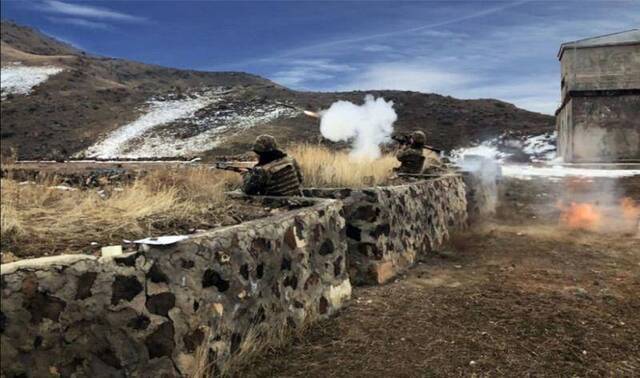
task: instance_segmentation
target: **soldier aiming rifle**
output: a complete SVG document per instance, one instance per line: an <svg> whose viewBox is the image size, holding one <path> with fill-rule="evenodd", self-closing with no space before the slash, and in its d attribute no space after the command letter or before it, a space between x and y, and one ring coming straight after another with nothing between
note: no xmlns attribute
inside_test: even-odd
<svg viewBox="0 0 640 378"><path fill-rule="evenodd" d="M258 156L258 163L251 167L245 167L223 162L217 163L214 168L228 170L241 173L243 177L243 185L242 189L244 193L251 195L284 196L302 196L302 176L301 171L297 163L294 159L278 148L275 138L269 135L261 135L256 140L253 146L253 150Z"/></svg>
<svg viewBox="0 0 640 378"><path fill-rule="evenodd" d="M411 135L409 134L396 134L391 137L392 140L396 141L399 145L404 147L412 144ZM423 147L438 154L439 154L444 150L431 146L425 144Z"/></svg>
<svg viewBox="0 0 640 378"><path fill-rule="evenodd" d="M401 163L400 167L395 169L397 173L413 174L434 173L441 170L444 167L439 158L440 150L426 145L426 135L421 131L415 131L408 135L396 135L391 138L397 142L404 148L397 154L397 158Z"/></svg>

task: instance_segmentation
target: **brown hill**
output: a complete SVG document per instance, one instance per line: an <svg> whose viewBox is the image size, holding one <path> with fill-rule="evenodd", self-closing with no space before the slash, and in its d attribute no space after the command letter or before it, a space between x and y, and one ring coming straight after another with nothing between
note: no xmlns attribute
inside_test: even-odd
<svg viewBox="0 0 640 378"><path fill-rule="evenodd" d="M4 94L1 103L2 128L1 135L3 156L16 148L21 159L40 159L49 157L52 151L60 151L67 155L78 154L120 127L135 120L144 113L150 99L180 98L197 96L213 88L221 93L214 102L197 111L192 117L171 121L147 131L136 140L142 141L161 135L165 138L190 138L219 127L220 132L215 134L219 141L207 151L207 155L235 154L244 151L255 136L265 132L271 133L286 144L319 139L317 120L305 116L295 110L284 116L261 118L266 110L285 107L316 109L325 108L338 99L362 103L365 92L322 93L293 91L258 76L240 72L205 72L167 68L119 59L91 56L34 30L11 22L2 22L2 66L53 66L65 69L33 88L29 94ZM460 100L435 94L400 91L368 91L374 95L393 100L398 114L396 131L405 132L416 128L426 131L431 144L447 149L465 145L474 140L492 137L509 130L524 133L539 133L553 129L553 117L527 111L498 100ZM188 155L184 150L175 150L175 156Z"/></svg>

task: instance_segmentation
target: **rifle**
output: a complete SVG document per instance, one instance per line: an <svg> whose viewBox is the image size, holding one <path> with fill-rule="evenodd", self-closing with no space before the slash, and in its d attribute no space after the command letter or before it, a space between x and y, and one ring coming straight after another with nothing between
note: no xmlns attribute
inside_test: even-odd
<svg viewBox="0 0 640 378"><path fill-rule="evenodd" d="M241 173L247 172L251 170L251 167L247 166L242 163L235 162L235 164L232 162L216 162L213 167L215 169L226 170Z"/></svg>
<svg viewBox="0 0 640 378"><path fill-rule="evenodd" d="M435 147L427 145L422 146L427 149L435 152L439 154L444 150L440 149L439 149Z"/></svg>
<svg viewBox="0 0 640 378"><path fill-rule="evenodd" d="M395 141L401 145L402 146L407 146L412 144L410 135L398 134L395 135L391 136L391 139ZM440 154L442 150L435 147L427 145L425 145L422 147Z"/></svg>
<svg viewBox="0 0 640 378"><path fill-rule="evenodd" d="M395 141L402 146L411 144L410 135L398 134L396 135L391 136L391 139Z"/></svg>

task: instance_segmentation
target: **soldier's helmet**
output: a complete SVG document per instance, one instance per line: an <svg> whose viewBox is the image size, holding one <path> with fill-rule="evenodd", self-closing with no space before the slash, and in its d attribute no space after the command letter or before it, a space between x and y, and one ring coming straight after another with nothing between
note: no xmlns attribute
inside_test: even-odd
<svg viewBox="0 0 640 378"><path fill-rule="evenodd" d="M426 144L426 135L421 131L415 131L411 133L411 137L413 141L414 144L422 146Z"/></svg>
<svg viewBox="0 0 640 378"><path fill-rule="evenodd" d="M256 138L253 147L253 151L260 154L277 150L277 144L275 139L273 136L264 134Z"/></svg>

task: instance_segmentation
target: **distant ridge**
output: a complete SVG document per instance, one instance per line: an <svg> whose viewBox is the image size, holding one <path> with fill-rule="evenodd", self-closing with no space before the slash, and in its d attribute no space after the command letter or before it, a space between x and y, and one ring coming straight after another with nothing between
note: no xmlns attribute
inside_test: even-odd
<svg viewBox="0 0 640 378"><path fill-rule="evenodd" d="M103 140L125 140L126 144L108 150L125 152L133 156L142 151L180 157L225 155L245 152L254 138L261 133L272 133L283 145L320 140L317 120L303 115L298 109L321 109L338 100L361 102L367 92L394 101L398 117L396 132L405 132L420 128L427 133L430 144L449 149L468 145L473 140L490 138L506 132L528 134L545 132L554 129L553 117L520 109L511 104L491 99L461 100L446 96L405 91L300 92L291 90L256 75L240 72L206 72L168 68L120 59L87 55L75 48L30 28L11 21L2 21L2 70L18 65L22 67L41 66L63 68L62 72L48 77L25 95L3 93L1 105L2 129L0 134L3 157L16 150L20 159L45 159L57 154L81 156ZM135 123L128 129L136 131L125 138L108 139L111 134L134 122L146 122L138 129ZM192 108L188 101L198 99L199 106ZM162 117L152 116L149 111L162 111ZM173 106L181 111L174 116L170 112Z"/></svg>
<svg viewBox="0 0 640 378"><path fill-rule="evenodd" d="M69 44L50 37L31 27L19 25L13 21L9 20L3 20L1 24L2 41L21 51L33 54L42 55L80 55L82 52Z"/></svg>

